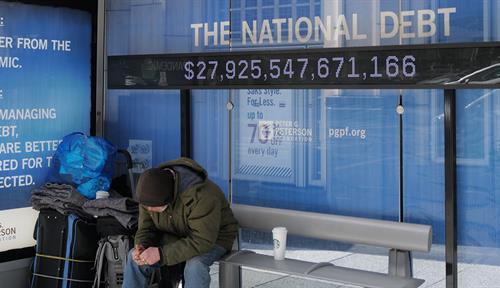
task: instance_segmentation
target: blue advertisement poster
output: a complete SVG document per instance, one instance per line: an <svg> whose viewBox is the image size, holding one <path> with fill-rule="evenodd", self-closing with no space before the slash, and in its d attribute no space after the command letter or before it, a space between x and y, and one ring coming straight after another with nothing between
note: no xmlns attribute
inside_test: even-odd
<svg viewBox="0 0 500 288"><path fill-rule="evenodd" d="M31 236L36 214L30 207L30 193L33 188L43 184L50 168L52 156L63 136L75 131L89 133L90 127L91 92L91 15L87 12L64 8L47 7L0 1L0 229L0 251L29 246L33 240Z"/></svg>

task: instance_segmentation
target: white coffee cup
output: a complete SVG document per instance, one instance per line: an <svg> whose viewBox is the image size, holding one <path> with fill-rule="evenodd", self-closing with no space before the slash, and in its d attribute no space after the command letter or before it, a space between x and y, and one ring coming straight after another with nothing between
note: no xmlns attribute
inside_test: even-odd
<svg viewBox="0 0 500 288"><path fill-rule="evenodd" d="M105 191L97 191L96 194L96 199L110 198L109 197L109 192Z"/></svg>
<svg viewBox="0 0 500 288"><path fill-rule="evenodd" d="M273 237L273 242L274 250L273 248L274 255L274 259L277 260L283 260L285 257L286 243L287 235L287 231L286 227L276 227L272 229Z"/></svg>

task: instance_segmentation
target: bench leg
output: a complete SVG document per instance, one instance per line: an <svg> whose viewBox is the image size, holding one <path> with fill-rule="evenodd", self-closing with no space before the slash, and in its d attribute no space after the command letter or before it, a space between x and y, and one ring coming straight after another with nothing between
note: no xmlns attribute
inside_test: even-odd
<svg viewBox="0 0 500 288"><path fill-rule="evenodd" d="M412 260L410 251L406 251L394 249L390 249L389 252L389 275L394 276L404 277L408 278L413 276L412 269Z"/></svg>
<svg viewBox="0 0 500 288"><path fill-rule="evenodd" d="M237 288L241 287L241 267L237 265L234 265L219 263L219 287L222 288Z"/></svg>

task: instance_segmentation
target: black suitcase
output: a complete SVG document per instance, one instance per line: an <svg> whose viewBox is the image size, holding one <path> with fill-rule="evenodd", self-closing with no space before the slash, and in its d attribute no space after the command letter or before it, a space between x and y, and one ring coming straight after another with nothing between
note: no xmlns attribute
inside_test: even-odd
<svg viewBox="0 0 500 288"><path fill-rule="evenodd" d="M40 212L35 233L37 242L36 247L36 254L32 268L33 272L31 284L31 288L69 288L92 287L95 274L92 270L94 263L97 247L98 239L95 222L82 219L72 214L66 216L61 214L54 210L48 209L42 209Z"/></svg>

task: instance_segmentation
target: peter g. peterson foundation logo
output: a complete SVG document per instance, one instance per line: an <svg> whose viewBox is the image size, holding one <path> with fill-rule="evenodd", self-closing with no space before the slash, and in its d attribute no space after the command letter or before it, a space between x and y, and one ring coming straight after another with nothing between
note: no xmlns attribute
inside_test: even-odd
<svg viewBox="0 0 500 288"><path fill-rule="evenodd" d="M269 140L272 140L274 136L275 132L274 131L274 125L273 121L259 121L258 124L258 138L261 143L265 143Z"/></svg>
<svg viewBox="0 0 500 288"><path fill-rule="evenodd" d="M8 227L4 225L0 221L0 242L16 240L16 227Z"/></svg>

